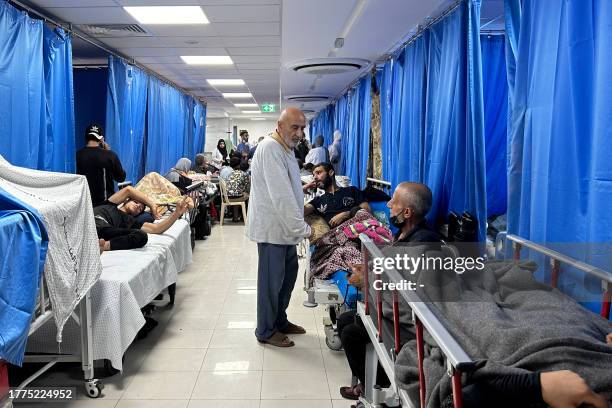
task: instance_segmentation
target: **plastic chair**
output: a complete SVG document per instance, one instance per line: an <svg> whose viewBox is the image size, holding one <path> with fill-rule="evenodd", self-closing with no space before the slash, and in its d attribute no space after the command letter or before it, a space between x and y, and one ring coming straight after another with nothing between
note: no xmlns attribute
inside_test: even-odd
<svg viewBox="0 0 612 408"><path fill-rule="evenodd" d="M223 224L225 212L226 207L231 206L240 206L242 210L243 219L246 226L247 217L246 208L245 202L249 199L248 195L238 198L230 198L228 197L226 181L219 177L219 185L221 192L221 205L220 222L220 226L224 225Z"/></svg>

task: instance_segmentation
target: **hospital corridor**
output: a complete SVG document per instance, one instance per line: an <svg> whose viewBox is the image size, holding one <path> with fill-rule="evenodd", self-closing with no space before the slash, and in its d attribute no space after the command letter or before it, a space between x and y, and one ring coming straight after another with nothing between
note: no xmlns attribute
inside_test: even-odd
<svg viewBox="0 0 612 408"><path fill-rule="evenodd" d="M0 408L612 408L612 43L612 0L0 0Z"/></svg>

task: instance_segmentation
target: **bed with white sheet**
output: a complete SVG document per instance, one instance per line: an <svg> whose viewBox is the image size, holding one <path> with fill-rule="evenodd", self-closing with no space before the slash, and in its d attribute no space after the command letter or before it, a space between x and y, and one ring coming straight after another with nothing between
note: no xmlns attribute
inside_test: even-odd
<svg viewBox="0 0 612 408"><path fill-rule="evenodd" d="M104 252L101 256L103 271L98 281L91 290L94 360L104 359L109 360L115 369L122 370L122 356L130 345L145 322L140 309L152 301L161 291L177 281L177 276L192 260L190 229L188 221L181 219L163 234L149 234L147 244L144 248L129 250ZM40 335L30 339L27 350L41 352L57 347L54 342L49 342L54 328L50 326L43 329ZM78 327L70 323L66 325L62 350L69 351L79 347L78 337L71 335Z"/></svg>

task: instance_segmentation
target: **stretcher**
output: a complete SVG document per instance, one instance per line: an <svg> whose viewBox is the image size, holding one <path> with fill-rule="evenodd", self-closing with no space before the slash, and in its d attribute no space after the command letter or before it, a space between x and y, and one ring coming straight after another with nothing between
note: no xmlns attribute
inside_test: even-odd
<svg viewBox="0 0 612 408"><path fill-rule="evenodd" d="M310 258L314 250L314 246L310 245L307 239L301 243L301 253L305 259L304 282L304 289L308 298L302 303L306 307L312 308L322 304L327 309L328 315L323 318L323 324L326 337L326 344L330 349L338 351L342 348L336 325L336 317L345 312L356 308L357 301L361 299L361 295L355 287L349 285L348 280L349 270L337 270L328 280L314 279L313 285L309 283L310 269ZM391 187L390 183L379 179L367 178L367 186L375 188L388 193ZM388 210L385 202L370 203L373 212L385 213L388 220ZM305 197L305 202L310 201L315 195Z"/></svg>

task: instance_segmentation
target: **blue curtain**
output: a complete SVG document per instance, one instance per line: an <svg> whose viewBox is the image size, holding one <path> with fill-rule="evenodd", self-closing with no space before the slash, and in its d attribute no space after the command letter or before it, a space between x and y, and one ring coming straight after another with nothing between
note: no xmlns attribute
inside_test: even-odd
<svg viewBox="0 0 612 408"><path fill-rule="evenodd" d="M194 139L195 135L194 131L195 129L192 124L195 105L195 102L191 96L182 93L182 115L184 116L183 139L183 144L184 148L183 157L187 157L193 162L195 153L194 150Z"/></svg>
<svg viewBox="0 0 612 408"><path fill-rule="evenodd" d="M40 168L45 162L40 162L42 137L45 133L45 90L43 64L43 22L29 18L26 14L17 10L4 1L0 1L0 93L2 100L0 107L0 154L14 165L32 168Z"/></svg>
<svg viewBox="0 0 612 408"><path fill-rule="evenodd" d="M16 199L0 188L0 257L3 261L0 266L0 325L2 332L0 339L0 358L21 367L26 346L30 325L35 307L40 279L43 273L48 245L48 235L41 218L37 211L26 204Z"/></svg>
<svg viewBox="0 0 612 408"><path fill-rule="evenodd" d="M480 0L466 0L453 12L430 29L428 65L427 104L427 114L424 147L424 182L431 188L434 198L432 209L428 217L431 222L446 217L449 211L461 212L468 211L479 220L479 239L483 242L486 232L486 195L483 104L482 93L482 68L479 33Z"/></svg>
<svg viewBox="0 0 612 408"><path fill-rule="evenodd" d="M108 79L108 69L75 69L73 72L74 88L75 128L75 136L76 148L79 149L85 145L85 130L89 124L96 123L101 125L106 131L106 110Z"/></svg>
<svg viewBox="0 0 612 408"><path fill-rule="evenodd" d="M402 64L397 56L390 60L384 65L380 79L380 100L381 122L381 139L382 175L383 179L392 183L394 178L396 178L396 171L399 165L397 161L398 149L399 130L401 102L402 100L401 89L402 85L401 80Z"/></svg>
<svg viewBox="0 0 612 408"><path fill-rule="evenodd" d="M109 56L108 85L106 96L106 139L121 161L127 175L126 179L136 184L144 174L145 116L146 108L148 76L141 70L128 64L121 59Z"/></svg>
<svg viewBox="0 0 612 408"><path fill-rule="evenodd" d="M423 182L424 176L424 153L423 149L426 129L427 87L427 68L428 54L429 32L425 32L410 45L403 53L403 75L401 79L401 97L405 102L401 105L398 148L398 157L391 180L394 188L399 183L404 181Z"/></svg>
<svg viewBox="0 0 612 408"><path fill-rule="evenodd" d="M337 171L338 174L345 175L346 173L346 157L348 145L348 95L346 94L339 98L334 107L334 130L338 130L342 133L341 146L341 156Z"/></svg>
<svg viewBox="0 0 612 408"><path fill-rule="evenodd" d="M194 154L203 153L204 151L206 132L206 105L196 102L194 106L193 113L193 119L192 123L193 129L193 150Z"/></svg>
<svg viewBox="0 0 612 408"><path fill-rule="evenodd" d="M147 173L154 171L163 174L169 171L181 157L188 153L185 143L187 123L184 119L186 106L186 102L182 95L179 91L155 78L150 78L147 108L147 126L146 159L145 169Z"/></svg>
<svg viewBox="0 0 612 408"><path fill-rule="evenodd" d="M483 77L483 93L485 128L486 183L487 193L487 217L506 213L507 201L507 168L506 157L508 109L508 89L506 75L504 36L481 35Z"/></svg>
<svg viewBox="0 0 612 408"><path fill-rule="evenodd" d="M70 37L61 28L51 29L44 25L43 36L43 59L45 94L45 136L41 142L39 152L39 169L63 172L74 173L76 167L75 126L72 65L72 47Z"/></svg>
<svg viewBox="0 0 612 408"><path fill-rule="evenodd" d="M550 244L566 242L565 253L605 269L612 263L611 250L600 244L612 241L612 214L609 209L612 198L612 118L611 112L612 100L612 4L609 0L547 2L528 0L506 0L507 52L508 79L510 96L510 118L508 134L508 231L534 241ZM598 282L589 282L583 275L563 272L558 285L567 293L578 299L588 296L599 297ZM585 293L591 283L596 288Z"/></svg>
<svg viewBox="0 0 612 408"><path fill-rule="evenodd" d="M348 100L348 118L347 133L342 136L347 139L346 144L346 148L343 152L346 162L346 175L350 177L352 184L360 188L365 188L369 156L370 136L371 114L371 78L368 74L352 89L349 91Z"/></svg>
<svg viewBox="0 0 612 408"><path fill-rule="evenodd" d="M313 142L317 136L322 135L324 139L324 146L329 147L333 142L334 122L334 105L328 105L325 109L321 110L316 117L311 120L309 129L310 133L311 142Z"/></svg>

